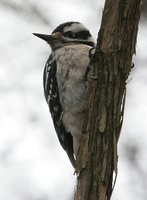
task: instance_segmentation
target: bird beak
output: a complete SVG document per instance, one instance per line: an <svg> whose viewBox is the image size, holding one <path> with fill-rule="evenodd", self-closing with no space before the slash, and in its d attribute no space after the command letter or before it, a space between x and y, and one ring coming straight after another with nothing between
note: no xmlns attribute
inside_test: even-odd
<svg viewBox="0 0 147 200"><path fill-rule="evenodd" d="M50 46L52 50L57 48L61 46L63 38L64 38L62 33L59 32L53 33L50 35L35 33L32 34L46 41Z"/></svg>
<svg viewBox="0 0 147 200"><path fill-rule="evenodd" d="M52 37L51 35L42 34L36 33L34 33L32 34L48 42L49 41L53 38Z"/></svg>
<svg viewBox="0 0 147 200"><path fill-rule="evenodd" d="M63 33L58 32L54 33L50 35L35 33L32 34L44 40L50 44L51 41L54 40L62 38L63 35L61 34Z"/></svg>

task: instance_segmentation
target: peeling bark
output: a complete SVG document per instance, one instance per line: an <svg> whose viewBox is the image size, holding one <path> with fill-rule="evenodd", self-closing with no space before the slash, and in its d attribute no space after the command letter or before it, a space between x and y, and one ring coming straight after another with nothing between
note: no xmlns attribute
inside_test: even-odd
<svg viewBox="0 0 147 200"><path fill-rule="evenodd" d="M132 62L132 57L135 52L135 48L138 29L138 25L140 16L140 10L141 0L106 0L102 20L101 27L98 36L96 51L91 61L92 65L94 65L94 76L98 78L89 80L89 111L86 117L83 137L76 165L76 172L78 175L77 190L75 196L75 200L109 200L113 191L113 187L117 174L117 163L118 159L117 150L117 146L123 121L125 101L126 91L126 81L131 70Z"/></svg>

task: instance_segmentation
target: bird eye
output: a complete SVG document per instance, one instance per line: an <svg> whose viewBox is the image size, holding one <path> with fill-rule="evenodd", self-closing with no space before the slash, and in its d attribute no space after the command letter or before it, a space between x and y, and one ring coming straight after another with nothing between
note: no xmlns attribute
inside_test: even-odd
<svg viewBox="0 0 147 200"><path fill-rule="evenodd" d="M65 31L64 36L70 38L75 38L76 34L70 31L66 32Z"/></svg>

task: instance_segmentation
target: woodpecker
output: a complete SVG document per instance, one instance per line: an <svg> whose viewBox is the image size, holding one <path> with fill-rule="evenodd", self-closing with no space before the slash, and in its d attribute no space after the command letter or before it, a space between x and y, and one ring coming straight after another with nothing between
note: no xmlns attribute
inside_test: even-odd
<svg viewBox="0 0 147 200"><path fill-rule="evenodd" d="M75 166L75 161L77 156L84 123L84 117L88 107L87 82L84 76L85 73L90 60L89 59L89 53L91 49L95 46L94 40L91 34L87 28L81 23L77 22L67 22L59 25L50 35L36 33L32 33L36 36L44 40L48 43L51 48L51 53L46 63L43 75L43 79L44 93L46 101L48 105L56 132L61 145L66 152L73 166Z"/></svg>

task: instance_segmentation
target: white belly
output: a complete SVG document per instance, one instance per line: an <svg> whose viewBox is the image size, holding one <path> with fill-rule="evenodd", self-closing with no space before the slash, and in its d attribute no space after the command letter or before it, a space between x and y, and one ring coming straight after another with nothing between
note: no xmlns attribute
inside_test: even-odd
<svg viewBox="0 0 147 200"><path fill-rule="evenodd" d="M76 153L79 146L79 139L82 133L82 131L84 120L85 113L87 110L87 101L88 103L87 94L87 88L85 80L83 78L84 75L87 67L89 63L89 51L91 47L86 45L81 44L83 45L72 45L66 46L57 50L56 51L56 56L55 58L58 64L57 65L57 80L59 92L60 100L63 110L62 119L66 129L68 131L72 133L74 144L74 152Z"/></svg>

